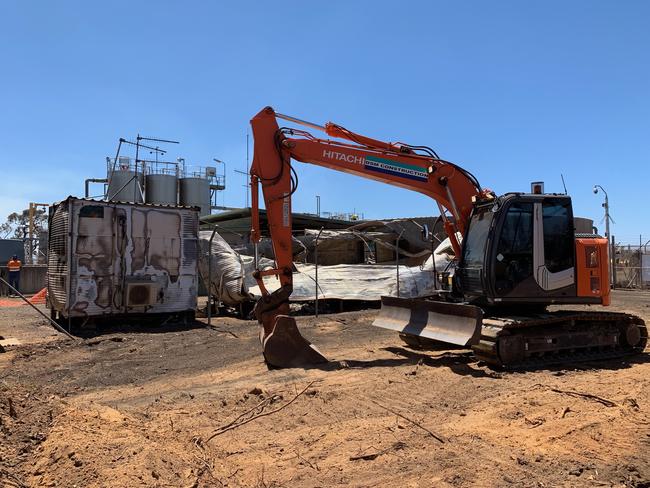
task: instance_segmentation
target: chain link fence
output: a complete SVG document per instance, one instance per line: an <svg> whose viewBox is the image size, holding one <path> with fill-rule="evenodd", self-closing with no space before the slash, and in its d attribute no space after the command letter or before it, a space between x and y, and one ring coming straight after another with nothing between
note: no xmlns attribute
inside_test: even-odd
<svg viewBox="0 0 650 488"><path fill-rule="evenodd" d="M614 246L614 285L618 288L641 289L650 290L650 245L621 245L619 244Z"/></svg>

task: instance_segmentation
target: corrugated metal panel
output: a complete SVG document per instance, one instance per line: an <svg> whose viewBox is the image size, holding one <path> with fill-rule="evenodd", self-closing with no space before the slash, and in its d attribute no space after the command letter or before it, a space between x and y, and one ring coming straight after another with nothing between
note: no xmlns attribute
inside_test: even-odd
<svg viewBox="0 0 650 488"><path fill-rule="evenodd" d="M49 236L48 241L48 258L47 279L48 297L54 309L61 310L65 306L67 291L68 265L67 251L69 216L67 201L50 208Z"/></svg>

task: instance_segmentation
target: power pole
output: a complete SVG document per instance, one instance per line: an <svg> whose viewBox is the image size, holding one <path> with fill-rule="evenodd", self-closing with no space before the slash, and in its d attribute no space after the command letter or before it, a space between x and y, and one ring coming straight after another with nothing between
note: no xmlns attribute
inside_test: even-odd
<svg viewBox="0 0 650 488"><path fill-rule="evenodd" d="M615 285L613 280L614 274L614 261L615 257L613 251L614 242L611 237L610 230L610 223L611 217L609 212L609 208L608 195L604 188L600 185L594 185L593 191L596 195L601 189L605 196L605 200L602 205L605 211L606 236L608 240L608 254L609 264L610 286Z"/></svg>
<svg viewBox="0 0 650 488"><path fill-rule="evenodd" d="M235 169L234 172L241 174L245 176L245 182L247 182L243 185L246 189L245 200L245 208L249 208L249 202L250 184L249 180L250 176L248 172L246 172Z"/></svg>

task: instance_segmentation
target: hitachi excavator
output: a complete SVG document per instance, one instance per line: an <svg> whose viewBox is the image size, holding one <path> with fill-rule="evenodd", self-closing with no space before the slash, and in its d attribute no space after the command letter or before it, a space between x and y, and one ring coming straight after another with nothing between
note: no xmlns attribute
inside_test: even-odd
<svg viewBox="0 0 650 488"><path fill-rule="evenodd" d="M331 122L321 126L276 112L268 106L253 117L254 156L250 172L252 195L252 241L260 242L259 188L261 184L276 267L254 272L262 294L255 308L265 360L270 367L301 367L328 361L322 353L301 335L289 311L293 271L291 198L297 187L297 175L290 161L294 160L368 178L425 194L436 201L455 255L455 270L451 290L426 299L382 297L382 306L373 325L397 331L411 346L433 342L471 348L479 359L497 367L520 368L573 361L617 357L643 351L647 341L647 330L643 320L631 314L585 310L546 312L546 307L553 304L610 304L608 240L595 235L575 234L570 196L559 194L544 194L540 187L530 193L508 193L499 197L481 186L475 177L464 168L439 158L435 151L426 146L384 142L360 135ZM305 130L278 126L279 119L326 133L331 139L318 139ZM267 290L263 277L272 275L278 278L281 286L271 293Z"/></svg>

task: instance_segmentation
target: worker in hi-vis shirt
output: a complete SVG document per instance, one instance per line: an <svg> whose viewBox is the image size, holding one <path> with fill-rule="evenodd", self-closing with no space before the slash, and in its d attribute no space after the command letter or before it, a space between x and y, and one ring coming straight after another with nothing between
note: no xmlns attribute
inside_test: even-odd
<svg viewBox="0 0 650 488"><path fill-rule="evenodd" d="M20 271L21 271L22 264L17 255L13 255L11 260L7 264L9 275L9 285L19 292ZM10 296L15 296L12 290L10 290Z"/></svg>

